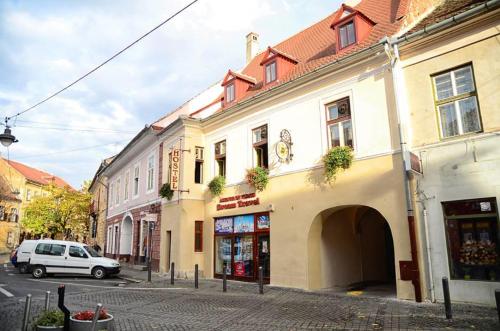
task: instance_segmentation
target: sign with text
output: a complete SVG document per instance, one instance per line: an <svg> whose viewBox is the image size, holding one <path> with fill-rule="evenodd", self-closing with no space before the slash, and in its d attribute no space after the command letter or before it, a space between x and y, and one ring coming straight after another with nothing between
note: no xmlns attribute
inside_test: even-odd
<svg viewBox="0 0 500 331"><path fill-rule="evenodd" d="M180 149L174 149L172 150L171 163L171 170L170 185L172 190L179 190L179 171L180 167L181 151Z"/></svg>
<svg viewBox="0 0 500 331"><path fill-rule="evenodd" d="M231 209L245 207L253 205L259 205L260 203L259 199L254 192L247 194L239 195L228 197L220 198L219 203L217 206L217 210Z"/></svg>

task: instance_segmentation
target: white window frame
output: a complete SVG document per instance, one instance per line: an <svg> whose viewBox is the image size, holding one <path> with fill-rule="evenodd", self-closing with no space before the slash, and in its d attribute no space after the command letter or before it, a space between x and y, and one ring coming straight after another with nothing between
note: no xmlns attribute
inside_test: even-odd
<svg viewBox="0 0 500 331"><path fill-rule="evenodd" d="M120 194L121 178L118 178L115 182L115 202L115 206L119 206L120 202Z"/></svg>
<svg viewBox="0 0 500 331"><path fill-rule="evenodd" d="M31 201L31 189L27 189L26 194L26 199L27 201Z"/></svg>
<svg viewBox="0 0 500 331"><path fill-rule="evenodd" d="M138 163L134 165L134 170L132 180L132 199L134 199L138 197L140 192L140 167L139 163ZM137 193L136 190L136 182L135 180L136 176L136 172L137 174L137 179L138 177L137 184Z"/></svg>
<svg viewBox="0 0 500 331"><path fill-rule="evenodd" d="M234 101L236 96L235 93L235 83L233 80L233 82L227 85L226 88L225 95L227 104L228 103L230 103ZM231 99L228 97L231 96Z"/></svg>
<svg viewBox="0 0 500 331"><path fill-rule="evenodd" d="M146 180L147 178L146 185L146 192L149 193L153 192L155 187L154 182L155 178L154 173L155 175L155 156L156 155L152 154L148 156L147 161L147 173Z"/></svg>
<svg viewBox="0 0 500 331"><path fill-rule="evenodd" d="M109 208L112 209L113 209L114 203L114 182L111 182L109 186Z"/></svg>
<svg viewBox="0 0 500 331"><path fill-rule="evenodd" d="M127 170L126 174L125 172L124 185L124 197L123 202L125 202L129 200L130 194L130 170Z"/></svg>
<svg viewBox="0 0 500 331"><path fill-rule="evenodd" d="M273 82L277 80L277 61L275 60L265 65L265 76L266 84Z"/></svg>
<svg viewBox="0 0 500 331"><path fill-rule="evenodd" d="M111 224L107 229L108 232L107 233L106 252L106 253L111 254L112 241L113 231L113 227Z"/></svg>

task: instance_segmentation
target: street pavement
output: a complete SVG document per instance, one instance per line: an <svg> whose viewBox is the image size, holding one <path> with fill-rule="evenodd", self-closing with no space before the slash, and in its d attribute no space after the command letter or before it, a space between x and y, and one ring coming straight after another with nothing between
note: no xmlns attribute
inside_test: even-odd
<svg viewBox="0 0 500 331"><path fill-rule="evenodd" d="M228 291L223 294L220 280L201 280L199 289L195 289L191 280L176 280L173 286L168 279L153 273L153 283L145 282L146 272L125 269L121 278L112 278L98 281L87 277L48 277L41 280L33 280L30 275L20 275L10 265L0 265L0 287L12 296L0 291L0 330L20 330L26 294L32 293L32 317L43 310L45 291L51 291L51 306L55 307L57 300L56 294L59 284L66 284L65 303L71 311L93 309L99 302L115 317L114 330L344 330L500 330L495 308L472 305L453 305L453 320L444 319L444 307L440 304L418 303L366 295L358 291L353 295L328 291L316 291L312 292L267 286L263 295L258 294L257 284L228 282Z"/></svg>

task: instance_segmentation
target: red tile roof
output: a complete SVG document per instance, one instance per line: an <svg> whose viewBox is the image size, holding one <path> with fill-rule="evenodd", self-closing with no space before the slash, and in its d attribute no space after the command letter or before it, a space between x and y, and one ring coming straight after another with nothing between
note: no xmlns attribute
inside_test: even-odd
<svg viewBox="0 0 500 331"><path fill-rule="evenodd" d="M70 185L61 178L48 173L15 161L9 161L5 159L3 160L16 170L22 174L25 178L33 182L43 185L53 184L59 187L63 187L68 186L72 188Z"/></svg>
<svg viewBox="0 0 500 331"><path fill-rule="evenodd" d="M383 37L393 35L398 32L402 24L398 15L405 14L408 7L407 2L410 0L363 0L353 7L356 11L370 19L375 24L368 36L357 44L337 52L336 47L336 32L331 27L340 9L319 22L313 25L272 47L274 49L293 58L298 62L284 77L280 77L279 81L263 86L263 70L260 64L267 52L262 52L253 58L250 62L240 73L256 79L256 84L248 90L244 97L238 97L238 103L264 91L299 77L329 63L378 43Z"/></svg>

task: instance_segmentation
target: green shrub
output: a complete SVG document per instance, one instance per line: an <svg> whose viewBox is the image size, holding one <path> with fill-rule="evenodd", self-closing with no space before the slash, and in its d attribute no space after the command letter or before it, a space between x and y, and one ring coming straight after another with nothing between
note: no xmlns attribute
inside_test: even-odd
<svg viewBox="0 0 500 331"><path fill-rule="evenodd" d="M173 197L174 192L171 188L170 183L164 183L159 192L162 197L168 199L166 200L171 200Z"/></svg>
<svg viewBox="0 0 500 331"><path fill-rule="evenodd" d="M327 181L330 182L335 179L339 169L347 169L351 166L353 159L353 151L351 147L347 146L339 146L330 149L323 157L324 166L325 170L325 176Z"/></svg>
<svg viewBox="0 0 500 331"><path fill-rule="evenodd" d="M266 188L269 181L268 172L268 170L264 168L260 167L253 167L255 168L247 169L246 179L249 185L253 186L258 192L262 191Z"/></svg>
<svg viewBox="0 0 500 331"><path fill-rule="evenodd" d="M35 325L42 326L64 326L64 315L62 311L58 310L50 310L48 311L44 311L36 320Z"/></svg>
<svg viewBox="0 0 500 331"><path fill-rule="evenodd" d="M221 195L224 189L226 183L225 181L225 177L221 176L217 176L213 178L208 185L210 192L215 196L217 196Z"/></svg>

